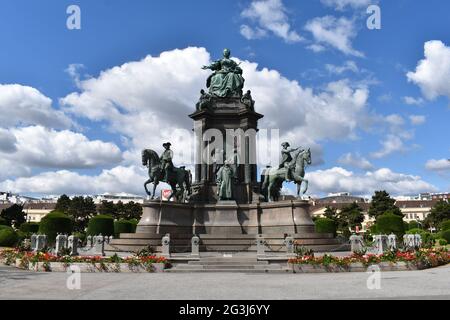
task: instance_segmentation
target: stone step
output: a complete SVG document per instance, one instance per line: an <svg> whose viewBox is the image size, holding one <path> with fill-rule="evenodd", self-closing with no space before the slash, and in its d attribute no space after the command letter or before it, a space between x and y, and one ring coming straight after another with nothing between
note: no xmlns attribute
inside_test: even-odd
<svg viewBox="0 0 450 320"><path fill-rule="evenodd" d="M187 269L183 269L171 268L173 269L169 269L165 270L165 272L172 273L271 273L278 274L289 273L293 273L293 270L291 268L277 269L191 269L193 270Z"/></svg>
<svg viewBox="0 0 450 320"><path fill-rule="evenodd" d="M216 260L214 261L190 261L189 260L188 265L197 266L201 265L205 266L212 265L252 265L265 266L269 265L268 261L224 261Z"/></svg>
<svg viewBox="0 0 450 320"><path fill-rule="evenodd" d="M232 239L255 240L257 235L255 234L228 235L218 235L200 234L199 237L203 240L209 240ZM134 233L120 233L120 239L148 239L161 240L164 235L162 234L135 233ZM334 235L330 234L308 233L302 233L300 234L291 234L296 239L332 239ZM279 239L284 239L286 235L282 234L263 234L264 240ZM191 234L171 234L171 239L191 239L193 235Z"/></svg>

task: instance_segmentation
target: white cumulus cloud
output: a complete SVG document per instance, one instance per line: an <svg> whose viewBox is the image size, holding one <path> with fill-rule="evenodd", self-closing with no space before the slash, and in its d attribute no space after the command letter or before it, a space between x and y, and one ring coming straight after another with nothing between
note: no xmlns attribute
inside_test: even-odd
<svg viewBox="0 0 450 320"><path fill-rule="evenodd" d="M243 36L248 39L255 39L265 37L269 32L271 33L287 42L298 42L302 40L302 38L297 32L293 30L289 21L286 8L281 0L255 0L250 3L250 6L242 11L241 16L248 19L256 24L255 28L247 25L242 25L240 31Z"/></svg>
<svg viewBox="0 0 450 320"><path fill-rule="evenodd" d="M363 157L358 153L355 154L351 153L347 153L343 155L338 159L338 163L349 166L354 167L365 170L372 170L374 167L370 161Z"/></svg>
<svg viewBox="0 0 450 320"><path fill-rule="evenodd" d="M13 127L19 125L40 125L55 128L70 128L74 123L62 112L52 108L52 100L44 95L36 89L31 87L17 84L0 84L0 127Z"/></svg>
<svg viewBox="0 0 450 320"><path fill-rule="evenodd" d="M108 165L120 162L122 159L121 151L115 144L98 140L90 140L82 134L73 132L68 130L59 131L39 126L11 129L11 133L15 136L17 152L9 155L10 159L32 167L55 168L93 168L102 165Z"/></svg>
<svg viewBox="0 0 450 320"><path fill-rule="evenodd" d="M450 171L450 159L442 159L436 160L437 159L432 159L426 162L426 169L431 170L429 171L445 172Z"/></svg>
<svg viewBox="0 0 450 320"><path fill-rule="evenodd" d="M424 181L418 176L396 173L389 169L383 168L373 172L368 172L364 174L357 174L339 167L335 167L327 170L318 170L307 174L306 178L309 179L312 193L322 193L349 192L355 194L372 194L377 190L385 190L394 195L398 195L417 194L423 192L437 191L436 187Z"/></svg>
<svg viewBox="0 0 450 320"><path fill-rule="evenodd" d="M66 111L80 117L85 117L94 121L107 121L112 130L121 134L130 147L125 156L133 163L139 161L140 149L151 148L160 151L162 142L168 140L175 141L174 133L179 132L187 132L186 137L194 124L187 115L193 112L199 96L199 90L205 87L205 80L210 72L201 70L201 66L210 62L210 54L203 48L188 48L164 52L158 57L149 57L103 71L98 77L85 80L80 83L81 90L70 94L60 100ZM329 83L323 90L316 92L311 88L303 87L296 81L285 78L277 71L259 67L257 63L237 59L243 69L246 89L251 89L255 100L257 111L265 115L260 124L260 128L273 129L281 129L281 139L290 141L294 145L311 146L316 153L316 164L321 162L320 140L335 140L356 138L358 129L366 127L368 114L367 103L369 92L368 87L352 85L348 79ZM173 149L190 148L184 143L174 141ZM283 112L279 112L279 105L283 105Z"/></svg>
<svg viewBox="0 0 450 320"><path fill-rule="evenodd" d="M341 11L347 8L348 7L355 9L366 8L370 5L375 3L378 1L368 0L321 0L322 3L327 6L335 8L337 10Z"/></svg>
<svg viewBox="0 0 450 320"><path fill-rule="evenodd" d="M364 57L363 53L353 48L352 41L357 35L356 27L353 20L343 17L337 18L333 16L326 16L322 17L317 17L307 22L305 26L306 30L312 33L315 43L309 48L315 51L320 51L327 47L331 47L340 51L347 55L350 55L358 57Z"/></svg>
<svg viewBox="0 0 450 320"><path fill-rule="evenodd" d="M424 46L424 52L425 58L419 62L414 72L408 72L407 75L408 81L412 82L419 86L423 94L427 99L432 100L440 96L447 96L450 100L450 47L446 46L442 41L435 40L426 42Z"/></svg>
<svg viewBox="0 0 450 320"><path fill-rule="evenodd" d="M119 166L109 170L104 170L98 175L83 175L72 171L64 170L53 172L46 172L29 177L23 177L12 180L7 180L0 183L0 189L20 193L60 194L64 193L69 194L99 194L107 192L115 193L124 192L139 194L143 194L143 184L148 177L143 169L132 166L127 167Z"/></svg>

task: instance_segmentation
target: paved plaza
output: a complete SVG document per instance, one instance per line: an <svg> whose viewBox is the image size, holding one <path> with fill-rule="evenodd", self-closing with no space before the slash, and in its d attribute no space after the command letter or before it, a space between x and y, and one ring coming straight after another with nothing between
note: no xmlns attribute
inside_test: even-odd
<svg viewBox="0 0 450 320"><path fill-rule="evenodd" d="M81 290L69 290L66 285L68 277L66 273L34 273L4 266L0 266L0 299L151 299L171 300L176 299L196 300L201 299L230 299L234 300L249 299L385 299L450 299L450 264L443 267L421 271L395 272L381 272L381 289L369 290L366 282L370 275L365 273L315 274L253 274L237 273L159 274L93 273L81 274Z"/></svg>

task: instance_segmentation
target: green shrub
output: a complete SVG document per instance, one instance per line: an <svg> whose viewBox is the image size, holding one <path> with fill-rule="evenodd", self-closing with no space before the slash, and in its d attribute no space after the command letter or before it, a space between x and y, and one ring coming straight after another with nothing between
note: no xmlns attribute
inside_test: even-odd
<svg viewBox="0 0 450 320"><path fill-rule="evenodd" d="M376 224L378 233L383 234L389 235L389 234L393 233L399 238L403 237L404 233L405 233L403 219L401 216L393 214L394 213L385 213L377 218Z"/></svg>
<svg viewBox="0 0 450 320"><path fill-rule="evenodd" d="M403 221L405 222L403 222L404 228L405 231L410 229L408 222Z"/></svg>
<svg viewBox="0 0 450 320"><path fill-rule="evenodd" d="M0 230L8 229L9 230L15 230L11 227L6 225L0 225Z"/></svg>
<svg viewBox="0 0 450 320"><path fill-rule="evenodd" d="M420 228L420 224L417 221L413 220L414 221L410 221L407 225L407 229L406 227L405 230L418 229Z"/></svg>
<svg viewBox="0 0 450 320"><path fill-rule="evenodd" d="M82 243L85 243L87 235L86 237L86 233L80 232L74 232L73 235L77 237L79 238L77 239L80 239Z"/></svg>
<svg viewBox="0 0 450 320"><path fill-rule="evenodd" d="M442 222L440 227L442 231L450 230L450 220L446 220Z"/></svg>
<svg viewBox="0 0 450 320"><path fill-rule="evenodd" d="M0 225L3 225L8 226L9 225L6 219L5 219L1 217L0 218Z"/></svg>
<svg viewBox="0 0 450 320"><path fill-rule="evenodd" d="M101 234L104 236L109 236L114 235L114 221L113 217L106 215L97 215L90 219L88 226L87 233L87 235L89 235L93 236Z"/></svg>
<svg viewBox="0 0 450 320"><path fill-rule="evenodd" d="M18 242L18 236L16 232L11 228L4 228L0 230L0 247L11 247L15 246Z"/></svg>
<svg viewBox="0 0 450 320"><path fill-rule="evenodd" d="M437 241L440 246L446 246L448 243L448 241L444 239L438 239Z"/></svg>
<svg viewBox="0 0 450 320"><path fill-rule="evenodd" d="M120 219L122 220L116 221L114 223L114 231L115 237L117 237L122 233L134 233L136 227L134 223L128 220L124 220Z"/></svg>
<svg viewBox="0 0 450 320"><path fill-rule="evenodd" d="M417 228L415 228L410 230L409 230L405 233L410 234L418 234L420 235L422 239L422 243L424 247L429 247L433 246L434 242L437 238L436 239L436 234L432 234L429 232L425 230Z"/></svg>
<svg viewBox="0 0 450 320"><path fill-rule="evenodd" d="M37 233L39 230L39 223L31 222L26 222L28 223L24 223L21 225L19 230L24 233Z"/></svg>
<svg viewBox="0 0 450 320"><path fill-rule="evenodd" d="M133 224L133 229L132 233L136 233L136 231L139 221L138 219L130 219L132 220L128 220Z"/></svg>
<svg viewBox="0 0 450 320"><path fill-rule="evenodd" d="M73 220L68 216L63 213L59 212L51 212L44 217L41 221L39 225L39 231L38 229L39 234L43 234L47 235L48 243L53 244L55 241L58 233L67 234L71 234L73 229Z"/></svg>
<svg viewBox="0 0 450 320"><path fill-rule="evenodd" d="M321 233L332 233L335 237L336 235L336 231L337 227L335 221L331 219L327 218L317 218L315 222L315 228L316 232Z"/></svg>
<svg viewBox="0 0 450 320"><path fill-rule="evenodd" d="M450 230L444 230L446 231L442 231L441 234L441 238L446 240L448 244L449 242L450 244Z"/></svg>
<svg viewBox="0 0 450 320"><path fill-rule="evenodd" d="M414 229L410 229L406 231L406 234L420 234L426 231L423 230L418 228L412 228Z"/></svg>

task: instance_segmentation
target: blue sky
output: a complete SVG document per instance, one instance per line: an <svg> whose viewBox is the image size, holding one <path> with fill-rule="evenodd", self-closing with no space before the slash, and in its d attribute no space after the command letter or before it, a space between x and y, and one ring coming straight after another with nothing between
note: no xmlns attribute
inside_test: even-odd
<svg viewBox="0 0 450 320"><path fill-rule="evenodd" d="M450 4L442 0L420 1L321 0L313 1L276 0L236 1L124 1L120 0L76 1L5 1L0 6L0 28L2 36L0 55L0 108L4 116L0 120L0 190L31 194L124 192L142 193L141 180L145 179L145 170L139 164L139 150L144 147L160 149L159 140L171 137L151 121L156 118L172 128L191 129L187 116L193 109L207 74L200 72L201 63L220 58L223 47L229 47L234 57L244 62L248 88L253 90L257 110L266 115L261 127L280 128L282 137L294 143L311 146L316 155L315 165L308 169L313 195L347 191L357 194L369 194L378 189L386 189L394 194L412 194L428 191L449 191L450 179L448 122L450 118L450 40L448 15ZM368 30L366 7L377 3L381 9L381 30ZM78 5L81 10L81 30L67 30L68 5ZM162 66L181 68L165 74ZM270 98L263 94L267 88L275 90ZM264 67L277 74L270 76L264 72ZM122 65L133 62L129 69Z"/></svg>

